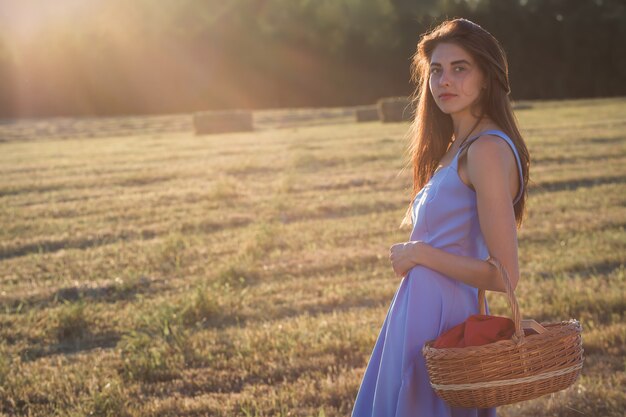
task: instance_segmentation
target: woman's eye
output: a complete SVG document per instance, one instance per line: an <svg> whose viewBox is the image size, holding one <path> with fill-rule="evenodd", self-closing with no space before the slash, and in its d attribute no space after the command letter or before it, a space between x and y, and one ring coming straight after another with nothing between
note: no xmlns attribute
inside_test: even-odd
<svg viewBox="0 0 626 417"><path fill-rule="evenodd" d="M430 70L430 73L433 74L439 71L439 69L438 68L434 68ZM456 70L461 70L457 72L460 72L465 70L465 68L460 66L459 67L455 67Z"/></svg>

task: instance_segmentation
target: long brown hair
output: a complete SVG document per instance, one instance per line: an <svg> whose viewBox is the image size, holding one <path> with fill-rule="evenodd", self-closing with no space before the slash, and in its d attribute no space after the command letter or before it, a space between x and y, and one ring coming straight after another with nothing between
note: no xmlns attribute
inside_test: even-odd
<svg viewBox="0 0 626 417"><path fill-rule="evenodd" d="M478 25L463 18L441 22L437 27L422 35L417 45L417 52L412 56L411 73L411 81L415 83L416 87L410 98L415 107L415 116L407 134L409 143L407 151L409 159L402 171L412 167L413 179L412 202L419 191L431 178L439 162L446 152L454 132L451 116L441 111L434 100L429 88L430 67L430 59L435 48L441 42L453 43L463 48L472 56L486 78L487 84L480 97L477 106L482 112L478 117L477 125L484 115L490 117L512 140L517 149L522 166L523 184L523 194L514 207L517 228L522 226L529 174L530 158L527 148L517 126L517 121L508 96L510 92L506 54L496 39L488 32ZM411 215L412 203L410 203L400 226L412 224Z"/></svg>

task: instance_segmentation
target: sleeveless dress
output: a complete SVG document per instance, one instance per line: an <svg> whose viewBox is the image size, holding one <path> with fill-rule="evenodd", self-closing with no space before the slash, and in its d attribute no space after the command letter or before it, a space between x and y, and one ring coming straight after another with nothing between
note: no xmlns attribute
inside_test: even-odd
<svg viewBox="0 0 626 417"><path fill-rule="evenodd" d="M478 289L421 265L415 265L403 278L392 300L371 355L355 401L351 417L496 417L496 408L458 408L450 406L438 397L430 385L424 358L421 352L424 343L435 338L452 327L466 320L469 315L478 314ZM486 260L489 253L479 226L475 192L462 182L457 172L459 155L464 148L484 134L496 135L506 141L512 149L517 162L520 179L520 189L512 204L521 198L523 182L521 162L513 141L501 131L492 129L482 132L463 143L450 164L438 170L414 198L412 213L413 227L410 240L420 240L450 253Z"/></svg>

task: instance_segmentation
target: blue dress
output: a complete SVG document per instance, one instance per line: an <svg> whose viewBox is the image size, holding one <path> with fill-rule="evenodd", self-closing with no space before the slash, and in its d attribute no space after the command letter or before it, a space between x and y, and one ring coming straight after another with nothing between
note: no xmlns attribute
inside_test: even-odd
<svg viewBox="0 0 626 417"><path fill-rule="evenodd" d="M438 397L430 385L425 363L421 350L425 342L434 338L478 312L477 289L422 265L415 265L403 278L393 298L372 352L354 404L352 417L496 417L496 408L481 409L452 407ZM414 198L412 214L413 226L410 241L420 240L450 253L487 260L489 253L479 226L475 192L462 182L457 172L459 155L463 149L483 134L499 136L510 145L516 158L520 177L520 189L512 204L521 197L523 182L520 158L512 140L500 130L487 130L465 141L460 148L449 165L438 170Z"/></svg>

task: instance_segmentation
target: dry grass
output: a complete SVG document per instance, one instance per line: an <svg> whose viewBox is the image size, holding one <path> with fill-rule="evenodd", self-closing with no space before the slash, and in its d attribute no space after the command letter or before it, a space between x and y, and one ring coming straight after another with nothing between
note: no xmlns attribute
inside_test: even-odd
<svg viewBox="0 0 626 417"><path fill-rule="evenodd" d="M349 414L372 347L398 283L386 257L390 245L407 239L410 231L397 229L408 199L409 173L399 175L407 125L373 122L315 126L196 137L191 132L119 138L55 139L3 142L0 152L0 414L43 416L202 416L344 416ZM517 111L533 159L528 217L519 237L522 276L517 293L523 315L541 320L580 319L583 326L586 361L581 379L568 390L525 403L499 408L499 416L621 416L625 407L625 352L626 156L626 99L533 102L534 108ZM507 315L505 298L490 295L493 313Z"/></svg>

